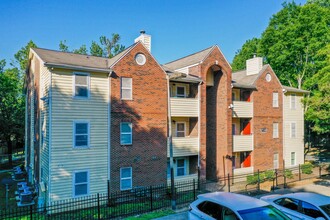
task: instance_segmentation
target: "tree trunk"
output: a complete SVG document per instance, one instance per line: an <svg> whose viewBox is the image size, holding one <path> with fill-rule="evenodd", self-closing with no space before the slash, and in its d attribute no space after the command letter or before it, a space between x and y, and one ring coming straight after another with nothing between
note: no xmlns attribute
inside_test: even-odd
<svg viewBox="0 0 330 220"><path fill-rule="evenodd" d="M6 143L7 141L8 156L8 162L10 167L12 167L12 157L13 147L12 142L9 137L8 139L7 137L7 139Z"/></svg>

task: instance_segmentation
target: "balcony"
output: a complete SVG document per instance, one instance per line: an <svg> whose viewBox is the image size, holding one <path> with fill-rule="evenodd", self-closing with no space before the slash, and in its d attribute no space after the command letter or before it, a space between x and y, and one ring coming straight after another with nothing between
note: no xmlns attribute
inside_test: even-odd
<svg viewBox="0 0 330 220"><path fill-rule="evenodd" d="M171 116L174 117L198 117L199 113L198 108L198 99L194 98L176 98L172 97L174 98L170 98L171 110Z"/></svg>
<svg viewBox="0 0 330 220"><path fill-rule="evenodd" d="M233 135L233 152L240 152L249 151L253 151L253 135Z"/></svg>
<svg viewBox="0 0 330 220"><path fill-rule="evenodd" d="M173 155L174 157L187 156L198 155L198 137L173 137L172 139L173 151ZM169 147L167 151L167 155L169 158Z"/></svg>
<svg viewBox="0 0 330 220"><path fill-rule="evenodd" d="M253 102L239 101L233 101L233 117L240 118L249 118L253 117Z"/></svg>
<svg viewBox="0 0 330 220"><path fill-rule="evenodd" d="M233 172L234 170L234 175L239 175L250 174L254 172L254 170L252 166L251 167L237 168L234 169ZM246 178L243 179L246 180Z"/></svg>

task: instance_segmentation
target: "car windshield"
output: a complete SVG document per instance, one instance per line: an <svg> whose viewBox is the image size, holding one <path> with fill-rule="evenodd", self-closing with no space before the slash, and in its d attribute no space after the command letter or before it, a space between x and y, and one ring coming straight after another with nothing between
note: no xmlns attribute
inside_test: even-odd
<svg viewBox="0 0 330 220"><path fill-rule="evenodd" d="M330 217L330 204L326 204L328 205L323 205L319 207Z"/></svg>
<svg viewBox="0 0 330 220"><path fill-rule="evenodd" d="M274 207L270 205L268 206L260 207L256 208L238 211L238 212L244 220L253 220L257 219L268 220L289 220L290 218L285 215L278 210Z"/></svg>

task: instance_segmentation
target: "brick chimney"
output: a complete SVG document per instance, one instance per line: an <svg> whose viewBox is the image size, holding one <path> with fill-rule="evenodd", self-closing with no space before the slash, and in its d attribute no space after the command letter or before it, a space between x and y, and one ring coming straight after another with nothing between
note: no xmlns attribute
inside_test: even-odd
<svg viewBox="0 0 330 220"><path fill-rule="evenodd" d="M255 56L251 59L246 60L246 73L247 75L251 75L258 74L261 70L263 66L263 58L261 57L257 57L254 55Z"/></svg>
<svg viewBox="0 0 330 220"><path fill-rule="evenodd" d="M143 30L140 31L140 36L136 38L134 42L136 42L141 41L147 49L151 52L151 36L144 33L146 32Z"/></svg>

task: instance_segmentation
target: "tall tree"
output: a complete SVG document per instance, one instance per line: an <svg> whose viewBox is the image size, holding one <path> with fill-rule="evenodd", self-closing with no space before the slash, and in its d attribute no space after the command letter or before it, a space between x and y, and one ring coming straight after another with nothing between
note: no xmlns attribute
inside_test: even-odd
<svg viewBox="0 0 330 220"><path fill-rule="evenodd" d="M112 38L110 39L105 36L101 36L100 39L101 46L102 44L104 48L104 53L105 57L111 58L113 57L125 49L125 47L124 46L119 44L120 38L119 34L112 34Z"/></svg>
<svg viewBox="0 0 330 220"><path fill-rule="evenodd" d="M82 45L80 48L76 49L73 50L73 53L87 55L88 51L87 50L86 45Z"/></svg>
<svg viewBox="0 0 330 220"><path fill-rule="evenodd" d="M103 55L104 53L102 48L99 44L94 41L92 41L92 43L90 47L90 54L93 56L103 57L105 55Z"/></svg>
<svg viewBox="0 0 330 220"><path fill-rule="evenodd" d="M233 71L241 70L246 68L246 60L252 58L255 53L257 56L261 56L261 54L259 52L259 47L258 49L259 44L259 40L258 38L254 38L250 40L247 40L240 50L237 51L235 57L234 56L232 67Z"/></svg>
<svg viewBox="0 0 330 220"><path fill-rule="evenodd" d="M24 74L28 64L28 58L30 50L30 48L36 48L37 46L31 39L27 44L27 45L21 48L14 56L16 60L16 63L18 63L18 65L19 70L20 68L21 74ZM14 66L18 66L17 65L13 64Z"/></svg>
<svg viewBox="0 0 330 220"><path fill-rule="evenodd" d="M69 52L68 45L67 47L66 40L62 41L62 39L59 44L59 50L63 52Z"/></svg>

